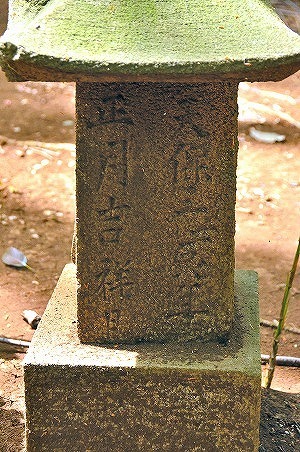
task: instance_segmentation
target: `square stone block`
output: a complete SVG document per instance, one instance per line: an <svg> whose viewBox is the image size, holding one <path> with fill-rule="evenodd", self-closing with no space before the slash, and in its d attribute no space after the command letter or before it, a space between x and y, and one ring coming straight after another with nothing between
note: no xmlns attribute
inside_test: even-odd
<svg viewBox="0 0 300 452"><path fill-rule="evenodd" d="M237 271L235 285L235 321L229 340L226 344L193 342L160 344L154 343L142 343L134 345L123 345L97 346L81 344L78 338L76 324L76 267L69 263L65 268L38 328L24 362L25 370L27 451L189 451L258 451L259 439L260 384L259 321L256 273L248 271Z"/></svg>

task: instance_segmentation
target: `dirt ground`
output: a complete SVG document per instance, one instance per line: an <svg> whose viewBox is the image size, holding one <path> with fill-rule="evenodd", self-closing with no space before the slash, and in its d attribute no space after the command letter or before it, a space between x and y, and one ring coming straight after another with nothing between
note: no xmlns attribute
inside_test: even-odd
<svg viewBox="0 0 300 452"><path fill-rule="evenodd" d="M64 265L69 262L74 216L74 167L75 163L74 130L74 85L58 83L8 83L0 71L0 137L0 153L0 256L8 246L17 247L25 253L34 272L24 269L18 270L0 263L0 336L28 340L32 338L33 330L22 318L23 309L32 309L42 314ZM299 146L300 128L300 72L281 82L242 84L240 88L239 155L237 202L236 267L256 270L259 274L261 318L271 321L278 318L286 279L295 253L299 231L300 185L300 150ZM271 391L264 391L262 413L262 451L282 450L289 451L295 450L300 431L300 417L296 407L300 388L299 369L277 367ZM22 450L24 405L21 361L24 355L21 349L0 345L0 452ZM290 302L287 325L300 328L300 272L298 267ZM284 332L279 351L281 355L300 356L300 334ZM285 142L266 144L254 140L248 133L251 126L264 131L271 131L286 135ZM271 348L273 329L261 326L261 352L268 355ZM280 431L276 436L274 432L274 422Z"/></svg>

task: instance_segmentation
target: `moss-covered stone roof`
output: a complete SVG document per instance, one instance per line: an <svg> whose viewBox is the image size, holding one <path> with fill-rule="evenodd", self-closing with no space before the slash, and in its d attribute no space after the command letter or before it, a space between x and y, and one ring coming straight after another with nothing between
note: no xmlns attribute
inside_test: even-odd
<svg viewBox="0 0 300 452"><path fill-rule="evenodd" d="M244 79L277 79L286 76L300 68L300 37L285 26L267 0L47 0L11 0L8 29L1 41L2 65L12 80L26 78L45 80L76 80L105 79L152 80L231 78Z"/></svg>

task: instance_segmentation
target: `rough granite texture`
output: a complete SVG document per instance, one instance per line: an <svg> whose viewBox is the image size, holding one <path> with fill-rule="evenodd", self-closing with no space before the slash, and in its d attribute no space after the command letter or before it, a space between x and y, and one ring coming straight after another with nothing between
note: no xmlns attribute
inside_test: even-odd
<svg viewBox="0 0 300 452"><path fill-rule="evenodd" d="M255 272L237 271L235 290L236 298L234 322L230 339L227 344L204 344L200 342L162 344L116 345L111 347L84 345L79 342L76 329L76 289L75 266L70 263L64 270L34 337L24 362L25 370L27 452L56 451L145 451L257 451L259 442L260 368L258 300L257 293L257 278Z"/></svg>
<svg viewBox="0 0 300 452"><path fill-rule="evenodd" d="M51 81L66 80L92 80L111 81L115 80L148 81L195 80L218 78L245 80L275 80L286 77L300 68L300 37L285 26L268 0L121 0L103 1L93 0L11 0L8 30L2 39L2 65L12 81L25 79Z"/></svg>
<svg viewBox="0 0 300 452"><path fill-rule="evenodd" d="M79 83L77 87L77 233L78 303L79 335L83 342L106 342L115 341L132 342L140 340L156 341L173 340L212 339L225 337L231 326L233 311L233 295L235 210L237 139L237 83L226 82L213 84L164 84L141 83L117 84Z"/></svg>

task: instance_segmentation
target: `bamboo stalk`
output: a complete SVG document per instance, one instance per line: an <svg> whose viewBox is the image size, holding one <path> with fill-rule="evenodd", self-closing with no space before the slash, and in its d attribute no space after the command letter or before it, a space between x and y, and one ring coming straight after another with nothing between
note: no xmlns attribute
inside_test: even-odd
<svg viewBox="0 0 300 452"><path fill-rule="evenodd" d="M279 342L282 331L283 331L286 319L288 308L290 296L290 291L292 287L293 282L299 258L300 250L300 238L299 236L298 244L291 269L288 275L285 290L281 307L280 317L278 325L274 333L273 346L272 351L270 355L269 366L266 377L265 382L265 387L270 389L271 383L273 378L276 365L276 358L278 350Z"/></svg>

